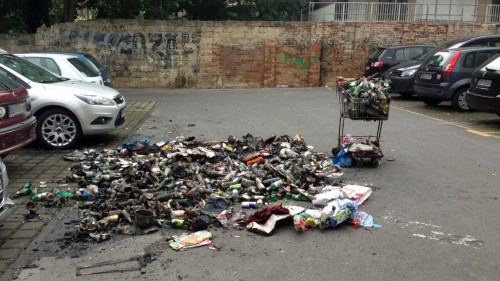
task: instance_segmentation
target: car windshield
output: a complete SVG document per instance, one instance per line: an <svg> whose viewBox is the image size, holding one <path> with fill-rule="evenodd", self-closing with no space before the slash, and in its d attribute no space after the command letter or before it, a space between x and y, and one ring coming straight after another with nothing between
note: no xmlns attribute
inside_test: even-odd
<svg viewBox="0 0 500 281"><path fill-rule="evenodd" d="M486 62L486 64L485 69L491 71L500 71L500 55L498 55L489 62L490 63Z"/></svg>
<svg viewBox="0 0 500 281"><path fill-rule="evenodd" d="M104 68L97 59L93 56L89 54L84 54L84 58L85 56L89 61L93 63L95 67L99 70L103 70Z"/></svg>
<svg viewBox="0 0 500 281"><path fill-rule="evenodd" d="M18 88L22 88L23 86L6 76L7 75L0 74L0 91L4 91Z"/></svg>
<svg viewBox="0 0 500 281"><path fill-rule="evenodd" d="M32 81L40 83L51 83L60 81L67 80L67 79L57 76L44 68L37 65L29 61L19 57L8 54L0 55L0 64L1 64L17 72Z"/></svg>
<svg viewBox="0 0 500 281"><path fill-rule="evenodd" d="M385 49L386 48L378 48L373 51L373 52L369 57L369 59L376 60L377 60L380 55Z"/></svg>
<svg viewBox="0 0 500 281"><path fill-rule="evenodd" d="M83 74L88 77L95 77L99 76L99 71L95 68L91 67L78 58L74 57L75 58L68 58L68 61L79 71Z"/></svg>
<svg viewBox="0 0 500 281"><path fill-rule="evenodd" d="M418 60L423 61L425 61L432 57L434 54L441 50L450 48L453 46L457 45L457 43L463 42L460 40L453 40L455 41L446 42L428 52L422 55L418 58Z"/></svg>
<svg viewBox="0 0 500 281"><path fill-rule="evenodd" d="M436 53L427 60L425 61L423 65L434 67L442 67L449 58L451 55L451 53L447 51L440 51Z"/></svg>

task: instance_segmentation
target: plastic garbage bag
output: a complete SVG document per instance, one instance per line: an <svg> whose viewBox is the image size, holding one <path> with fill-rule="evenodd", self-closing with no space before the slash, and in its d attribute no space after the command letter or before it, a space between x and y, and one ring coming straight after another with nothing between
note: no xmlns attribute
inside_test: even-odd
<svg viewBox="0 0 500 281"><path fill-rule="evenodd" d="M316 206L323 206L325 205L332 200L346 197L343 191L339 187L338 189L325 192L317 194L313 197L312 204Z"/></svg>
<svg viewBox="0 0 500 281"><path fill-rule="evenodd" d="M210 197L201 211L201 213L206 215L215 216L219 215L222 211L226 210L231 204L231 201L225 199L221 197Z"/></svg>
<svg viewBox="0 0 500 281"><path fill-rule="evenodd" d="M341 198L347 198L353 200L359 199L358 205L363 203L371 194L372 190L370 187L358 185L346 185L342 187L338 186L327 186L323 188L321 193L317 194L313 197L312 204L318 206L322 206L327 205L330 201Z"/></svg>
<svg viewBox="0 0 500 281"><path fill-rule="evenodd" d="M353 161L352 157L348 152L348 147L343 147L338 153L338 154L334 156L332 160L333 164L337 165L341 167L348 167L352 166Z"/></svg>
<svg viewBox="0 0 500 281"><path fill-rule="evenodd" d="M66 160L78 162L76 161L82 161L86 159L87 157L83 152L76 150L72 152L65 155L64 158Z"/></svg>
<svg viewBox="0 0 500 281"><path fill-rule="evenodd" d="M353 221L355 222L355 225L358 225L367 229L375 228L379 228L382 226L380 225L375 223L375 221L372 215L370 215L365 212L356 212L354 215Z"/></svg>
<svg viewBox="0 0 500 281"><path fill-rule="evenodd" d="M322 210L323 215L318 226L319 229L326 229L335 227L348 219L352 219L357 211L357 208L359 199L353 201L353 200L342 198L344 199L337 199L332 201L326 206Z"/></svg>
<svg viewBox="0 0 500 281"><path fill-rule="evenodd" d="M293 215L294 227L297 231L304 231L309 229L316 228L319 222L320 215L317 219L313 217L306 211L303 212L294 216Z"/></svg>

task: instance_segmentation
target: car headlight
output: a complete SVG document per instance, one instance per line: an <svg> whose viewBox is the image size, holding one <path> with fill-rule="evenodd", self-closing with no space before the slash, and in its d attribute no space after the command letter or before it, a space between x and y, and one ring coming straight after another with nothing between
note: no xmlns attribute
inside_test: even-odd
<svg viewBox="0 0 500 281"><path fill-rule="evenodd" d="M412 69L404 71L401 73L401 77L408 77L412 76L416 73L417 69Z"/></svg>
<svg viewBox="0 0 500 281"><path fill-rule="evenodd" d="M0 106L0 119L5 117L7 112L6 108L2 106Z"/></svg>
<svg viewBox="0 0 500 281"><path fill-rule="evenodd" d="M101 105L110 106L115 105L113 100L102 96L96 95L85 95L75 94L76 97L89 104L94 105Z"/></svg>

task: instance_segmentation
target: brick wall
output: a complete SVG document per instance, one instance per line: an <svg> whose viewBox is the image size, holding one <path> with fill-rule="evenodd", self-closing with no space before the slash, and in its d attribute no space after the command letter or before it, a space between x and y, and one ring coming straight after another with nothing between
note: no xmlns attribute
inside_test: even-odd
<svg viewBox="0 0 500 281"><path fill-rule="evenodd" d="M360 76L366 58L374 47L391 45L420 43L435 44L468 35L491 34L498 33L496 25L424 23L390 23L384 22L364 23L298 22L216 22L129 20L100 20L88 22L58 24L50 28L40 28L36 34L19 36L0 34L0 47L14 53L32 50L63 50L88 52L94 54L112 74L114 85L119 88L165 88L184 87L207 88L290 87L311 87L333 85L336 76Z"/></svg>

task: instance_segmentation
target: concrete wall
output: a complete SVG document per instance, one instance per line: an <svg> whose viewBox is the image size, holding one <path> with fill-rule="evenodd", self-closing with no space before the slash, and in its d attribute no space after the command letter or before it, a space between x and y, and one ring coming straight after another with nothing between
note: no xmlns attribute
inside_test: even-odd
<svg viewBox="0 0 500 281"><path fill-rule="evenodd" d="M284 22L211 22L187 21L120 20L103 20L85 22L58 24L50 28L40 28L35 35L0 35L0 47L14 53L35 50L72 50L92 53L110 70L116 87L143 88L165 88L184 87L207 88L290 87L309 87L333 85L337 75L349 77L361 75L365 59L374 47L401 44L423 43L438 44L447 40L469 35L497 34L496 25L419 23L388 23L384 22L366 23Z"/></svg>

